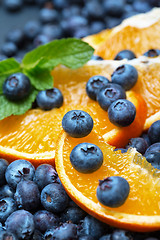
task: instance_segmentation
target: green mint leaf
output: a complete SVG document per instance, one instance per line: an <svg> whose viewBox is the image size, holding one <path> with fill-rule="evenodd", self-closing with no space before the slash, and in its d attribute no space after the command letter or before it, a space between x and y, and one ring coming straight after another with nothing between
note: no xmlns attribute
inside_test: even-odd
<svg viewBox="0 0 160 240"><path fill-rule="evenodd" d="M6 78L6 76L1 76L0 79L0 94L3 94L3 90L2 87L3 89L3 84Z"/></svg>
<svg viewBox="0 0 160 240"><path fill-rule="evenodd" d="M0 80L1 82L1 77L4 76L8 76L12 74L17 72L21 72L21 68L20 63L19 63L13 58L9 58L0 62Z"/></svg>
<svg viewBox="0 0 160 240"><path fill-rule="evenodd" d="M34 101L38 92L37 90L33 89L29 96L23 100L19 101L20 102L15 102L8 100L5 96L1 95L0 96L0 101L1 105L0 110L0 120L1 120L9 116L14 115L19 115L23 114L32 107L32 104Z"/></svg>
<svg viewBox="0 0 160 240"><path fill-rule="evenodd" d="M68 39L55 40L45 45L40 46L34 50L26 54L22 61L23 67L27 69L30 69L35 67L38 66L42 68L46 68L51 70L51 69L60 64L64 65L72 69L75 69L82 66L83 65L89 60L90 60L92 55L93 55L94 49L85 42L79 39L72 38L68 38Z"/></svg>
<svg viewBox="0 0 160 240"><path fill-rule="evenodd" d="M38 90L41 90L53 88L53 77L51 75L50 71L46 69L42 69L38 67L37 67L35 68L34 68L30 70L24 70L24 74L28 76L30 80L32 85Z"/></svg>

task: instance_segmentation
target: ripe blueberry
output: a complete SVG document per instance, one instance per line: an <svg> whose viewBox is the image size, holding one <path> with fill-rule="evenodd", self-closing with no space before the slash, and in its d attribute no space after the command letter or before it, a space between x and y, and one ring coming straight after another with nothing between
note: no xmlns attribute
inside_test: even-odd
<svg viewBox="0 0 160 240"><path fill-rule="evenodd" d="M70 155L70 160L73 167L78 171L82 173L91 173L99 169L101 166L103 162L103 154L100 148L94 144L88 143L81 143L74 147Z"/></svg>
<svg viewBox="0 0 160 240"><path fill-rule="evenodd" d="M72 110L68 112L64 115L64 116L62 120L62 126L65 132L66 132L72 137L77 138L81 138L86 136L92 131L93 125L93 120L91 116L86 112L81 110Z"/></svg>
<svg viewBox="0 0 160 240"><path fill-rule="evenodd" d="M0 199L2 199L4 197L9 197L13 198L14 196L14 190L7 184L8 185L3 185L0 189Z"/></svg>
<svg viewBox="0 0 160 240"><path fill-rule="evenodd" d="M158 142L160 142L160 120L159 120L155 122L150 126L150 127L148 131L148 136L150 140L150 141L152 144Z"/></svg>
<svg viewBox="0 0 160 240"><path fill-rule="evenodd" d="M63 98L62 94L60 90L56 88L52 88L54 89L49 89L40 91L37 96L36 99L36 100L38 107L39 107L44 110L50 110L54 108L58 108L62 106L63 102Z"/></svg>
<svg viewBox="0 0 160 240"><path fill-rule="evenodd" d="M12 42L7 42L4 44L3 45L1 49L2 54L3 54L9 58L15 56L18 50L16 45Z"/></svg>
<svg viewBox="0 0 160 240"><path fill-rule="evenodd" d="M139 137L135 138L131 138L129 141L129 142L126 147L127 149L131 147L133 148L137 148L135 149L142 154L144 154L147 148L147 143L143 138Z"/></svg>
<svg viewBox="0 0 160 240"><path fill-rule="evenodd" d="M4 223L11 213L12 213L17 209L15 201L14 202L13 198L7 197L5 199L5 197L1 199L0 202L0 222Z"/></svg>
<svg viewBox="0 0 160 240"><path fill-rule="evenodd" d="M6 183L5 176L5 172L7 168L8 164L8 162L6 160L2 159L0 159L0 186L2 186Z"/></svg>
<svg viewBox="0 0 160 240"><path fill-rule="evenodd" d="M130 233L124 230L116 229L111 235L111 240L132 240L133 239Z"/></svg>
<svg viewBox="0 0 160 240"><path fill-rule="evenodd" d="M86 85L86 90L87 94L91 99L96 100L97 96L98 93L101 88L106 86L109 82L109 81L106 77L98 75L91 77L88 81Z"/></svg>
<svg viewBox="0 0 160 240"><path fill-rule="evenodd" d="M22 73L16 73L11 75L10 75L5 81L3 85L3 93L9 100L18 101L16 100L21 100L28 96L30 92L31 86L30 81L28 77Z"/></svg>
<svg viewBox="0 0 160 240"><path fill-rule="evenodd" d="M9 240L7 239L12 240L17 240L17 238L14 234L10 232L5 230L1 230L0 233L0 239L3 240Z"/></svg>
<svg viewBox="0 0 160 240"><path fill-rule="evenodd" d="M10 231L18 237L18 239L30 239L31 235L33 234L34 228L34 221L33 216L30 212L23 210L19 210L14 212L7 218L7 219L5 223L6 230L9 231Z"/></svg>
<svg viewBox="0 0 160 240"><path fill-rule="evenodd" d="M34 181L38 186L41 191L46 185L53 183L58 183L58 175L56 171L52 165L48 164L42 164L38 166L35 172L34 179Z"/></svg>
<svg viewBox="0 0 160 240"><path fill-rule="evenodd" d="M115 57L114 60L119 60L126 59L130 60L136 58L136 56L133 51L129 50L124 50L120 51Z"/></svg>
<svg viewBox="0 0 160 240"><path fill-rule="evenodd" d="M65 223L59 227L51 229L44 234L44 239L48 239L67 240L71 239L73 240L77 240L77 226L75 224L71 223Z"/></svg>
<svg viewBox="0 0 160 240"><path fill-rule="evenodd" d="M61 217L61 221L64 222L70 221L71 222L75 224L78 224L86 215L86 214L83 210L78 207L70 207L66 209L64 210L66 211L62 212Z"/></svg>
<svg viewBox="0 0 160 240"><path fill-rule="evenodd" d="M126 200L129 194L130 188L129 184L127 180L119 176L113 176L99 181L99 185L97 188L97 197L99 202L104 205L112 208L121 206Z"/></svg>
<svg viewBox="0 0 160 240"><path fill-rule="evenodd" d="M151 57L156 57L160 55L160 49L151 49L149 50L143 54L144 56Z"/></svg>
<svg viewBox="0 0 160 240"><path fill-rule="evenodd" d="M24 33L26 37L30 40L32 40L39 34L41 30L41 26L40 26L39 22L35 21L29 21L29 23L28 21L24 27Z"/></svg>
<svg viewBox="0 0 160 240"><path fill-rule="evenodd" d="M55 227L53 226L57 227L59 223L59 218L54 214L48 211L44 210L40 210L34 214L34 216L35 228L41 232L42 233L46 232L48 228L49 229Z"/></svg>
<svg viewBox="0 0 160 240"><path fill-rule="evenodd" d="M69 199L65 191L61 185L56 183L52 183L43 188L42 192L41 193L41 202L43 206L45 209L54 213L59 213L61 212L67 207Z"/></svg>
<svg viewBox="0 0 160 240"><path fill-rule="evenodd" d="M129 126L134 120L136 115L136 109L132 102L129 101L125 99L119 99L111 104L108 109L108 116L110 121L115 125L121 127Z"/></svg>
<svg viewBox="0 0 160 240"><path fill-rule="evenodd" d="M150 163L151 163L152 166L158 169L160 169L160 142L156 142L158 143L155 143L149 146L146 151L144 155L145 156L147 161Z"/></svg>
<svg viewBox="0 0 160 240"><path fill-rule="evenodd" d="M120 85L112 83L108 83L105 87L101 88L102 89L98 92L97 96L97 100L99 104L103 110L107 111L109 106L116 100L120 99L124 99L126 98L126 94L125 91Z"/></svg>
<svg viewBox="0 0 160 240"><path fill-rule="evenodd" d="M37 184L36 185L33 181L27 180L23 180L23 179L17 184L16 191L14 197L16 201L16 203L19 209L23 209L22 208L29 211L32 211L37 209L40 203L40 193Z"/></svg>
<svg viewBox="0 0 160 240"><path fill-rule="evenodd" d="M138 79L138 73L136 69L136 68L131 65L127 64L125 64L120 66L112 73L111 78L112 82L118 84L122 86L126 91L131 89L136 83Z"/></svg>
<svg viewBox="0 0 160 240"><path fill-rule="evenodd" d="M102 235L106 234L109 229L108 225L105 224L100 221L89 215L87 215L82 222L81 227L82 227L80 231L80 236L87 235L91 236L92 237L96 240L100 240L99 239Z"/></svg>
<svg viewBox="0 0 160 240"><path fill-rule="evenodd" d="M32 180L35 172L35 169L33 165L29 162L25 160L17 160L9 164L9 166L7 167L5 175L8 185L14 189L15 189L17 185L21 180L22 179L28 180Z"/></svg>

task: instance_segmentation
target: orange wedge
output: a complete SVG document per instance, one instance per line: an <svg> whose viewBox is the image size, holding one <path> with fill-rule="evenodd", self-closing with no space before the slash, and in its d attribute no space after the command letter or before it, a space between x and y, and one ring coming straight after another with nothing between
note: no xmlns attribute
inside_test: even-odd
<svg viewBox="0 0 160 240"><path fill-rule="evenodd" d="M160 37L159 39L160 31L160 8L155 8L147 13L143 14L139 14L135 16L129 18L125 20L119 25L110 30L105 30L100 33L86 37L83 39L95 48L95 54L99 55L105 59L113 59L119 51L126 49L130 49L138 56L142 55L142 54L150 49L155 48L159 48L160 44Z"/></svg>
<svg viewBox="0 0 160 240"><path fill-rule="evenodd" d="M36 166L42 163L47 162L54 163L56 142L62 129L61 122L64 115L67 111L75 109L80 109L89 113L92 117L94 121L94 128L99 136L103 136L106 141L118 147L121 147L125 145L131 137L138 137L142 132L146 116L146 105L143 99L139 94L129 91L127 95L128 100L132 101L136 107L136 117L134 121L130 126L121 128L116 127L109 121L107 113L101 109L97 102L90 99L89 98L86 93L85 88L86 83L90 77L97 74L101 74L109 77L109 67L108 63L105 65L97 61L93 62L90 62L80 69L72 70L62 66L56 67L52 73L54 77L54 86L60 89L64 97L64 105L60 108L49 111L43 111L39 109L33 109L20 116L12 116L0 121L0 156L4 157L10 161L20 158L27 159L31 161Z"/></svg>
<svg viewBox="0 0 160 240"><path fill-rule="evenodd" d="M71 198L83 209L98 219L106 223L116 227L140 232L153 231L160 229L160 197L159 193L160 189L160 172L152 167L150 163L147 162L145 158L134 149L129 149L128 152L123 154L119 151L113 151L114 147L110 146L101 138L93 130L87 137L79 139L72 138L63 131L60 136L57 144L55 162L57 171L61 181L65 189ZM130 193L125 203L121 206L117 208L111 208L103 206L98 202L96 195L96 191L99 181L109 176L120 176L125 178L129 182L130 188ZM84 174L77 171L71 165L69 157L72 150L75 146L82 142L87 142L96 144L102 150L104 157L103 165L98 170L93 173L88 174Z"/></svg>

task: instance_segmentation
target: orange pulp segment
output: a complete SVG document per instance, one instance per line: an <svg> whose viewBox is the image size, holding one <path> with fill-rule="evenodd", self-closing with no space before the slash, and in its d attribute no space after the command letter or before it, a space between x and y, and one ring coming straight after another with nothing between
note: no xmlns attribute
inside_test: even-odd
<svg viewBox="0 0 160 240"><path fill-rule="evenodd" d="M90 214L102 221L113 226L136 231L152 231L160 229L160 197L159 193L160 189L160 172L152 167L141 154L140 154L134 149L129 149L128 152L123 154L119 151L113 151L114 147L110 146L93 131L87 137L79 139L72 138L64 132L61 133L57 144L55 162L57 171L61 181L65 189L72 199L82 208ZM98 201L96 195L96 191L99 181L109 176L120 176L125 178L130 183L130 193L125 203L121 206L117 208L111 208L101 205ZM87 174L80 173L73 168L70 162L69 157L72 150L76 145L83 142L95 143L102 150L104 157L103 165L98 170L93 173Z"/></svg>

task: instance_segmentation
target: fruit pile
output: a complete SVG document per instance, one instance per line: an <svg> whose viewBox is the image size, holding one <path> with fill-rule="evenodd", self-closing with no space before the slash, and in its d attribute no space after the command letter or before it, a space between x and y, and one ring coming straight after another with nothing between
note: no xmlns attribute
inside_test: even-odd
<svg viewBox="0 0 160 240"><path fill-rule="evenodd" d="M110 29L83 39L95 47L95 54L92 59L82 67L75 69L76 61L81 62L86 52L80 52L82 48L86 48L87 55L92 53L91 48L81 41L73 40L61 40L40 47L25 56L20 64L13 59L8 59L1 62L0 67L0 99L3 99L0 115L0 147L0 166L0 239L41 239L74 240L95 239L106 240L159 239L159 232L147 233L139 233L135 231L146 232L160 230L159 205L160 143L159 74L160 57L158 29L153 46L148 38L149 30L154 33L154 29L159 27L160 19L159 9L155 9L150 13L130 19L116 28ZM115 55L116 38L126 37L126 28L130 30L130 40L135 34L135 28L138 34L142 33L137 41L141 43L134 48L132 41L121 42L117 47ZM149 15L149 21L139 29L136 24L132 25L133 20L140 18L145 22ZM68 49L74 48L78 47L80 57L76 51L76 58L71 58L71 54ZM58 52L59 46L63 49L64 56L67 52L69 57L65 59ZM51 82L52 88L46 90L44 78ZM57 48L57 58L50 53L50 47ZM19 111L23 111L23 103L30 107L23 112L14 112L18 106ZM115 45L108 51L111 39ZM109 59L114 55L115 61L106 61L102 59ZM145 35L147 44L141 47ZM27 103L31 97L32 108ZM142 2L142 6L149 6L149 3ZM52 77L48 74L47 69L51 70ZM48 12L43 17L50 16ZM119 230L114 227L128 230ZM116 6L121 6L113 1Z"/></svg>

